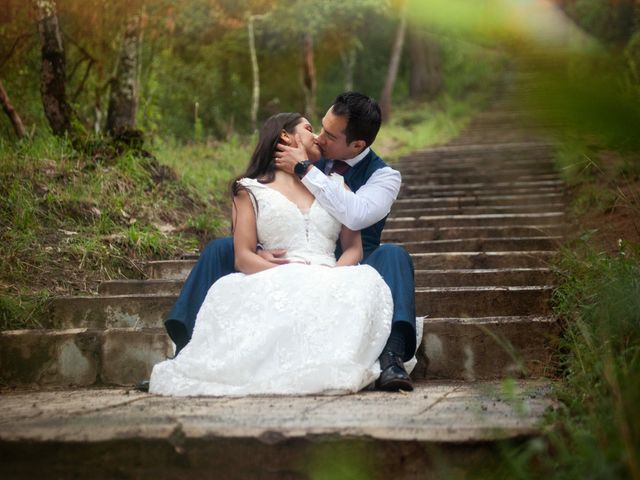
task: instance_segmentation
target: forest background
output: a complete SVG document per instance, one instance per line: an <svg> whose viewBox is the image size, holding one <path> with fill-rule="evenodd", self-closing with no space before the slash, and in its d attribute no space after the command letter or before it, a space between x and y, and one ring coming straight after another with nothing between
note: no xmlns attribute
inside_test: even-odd
<svg viewBox="0 0 640 480"><path fill-rule="evenodd" d="M37 326L51 295L93 290L100 279L140 276L143 261L195 252L207 241L229 232L229 181L245 167L255 141L255 128L272 113L298 110L316 125L336 94L353 88L379 98L390 118L375 147L390 161L414 149L450 138L481 103L494 93L506 57L493 46L476 44L444 34L437 37L417 22L409 21L406 2L368 0L311 2L200 0L181 1L158 0L132 1L77 0L24 2L3 0L0 10L0 77L6 114L0 123L1 197L7 199L1 210L2 234L0 286L0 317L4 327Z"/></svg>
<svg viewBox="0 0 640 480"><path fill-rule="evenodd" d="M482 0L322 0L181 0L0 0L0 102L6 115L0 117L0 329L40 328L52 296L94 291L99 281L112 278L142 278L144 261L194 253L212 238L229 234L229 181L246 166L261 122L276 111L299 111L309 117L315 127L337 93L351 88L379 98L387 118L374 147L390 163L413 150L445 142L460 131L473 114L504 93L515 79L527 78L527 94L515 108L529 110L550 127L548 132L558 145L556 164L571 193L569 212L575 228L555 264L560 285L554 294L554 310L566 323L556 393L566 407L549 419L551 434L506 451L500 470L477 472L479 478L640 478L640 229L640 2L632 0Z"/></svg>

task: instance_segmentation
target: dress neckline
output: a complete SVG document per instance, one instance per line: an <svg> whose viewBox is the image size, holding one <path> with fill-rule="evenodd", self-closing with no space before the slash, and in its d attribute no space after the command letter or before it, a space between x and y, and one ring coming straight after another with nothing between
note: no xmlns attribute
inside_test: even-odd
<svg viewBox="0 0 640 480"><path fill-rule="evenodd" d="M316 203L317 200L314 196L314 199L309 206L304 208L304 209L299 206L294 202L288 198L285 194L274 188L270 187L266 184L261 184L266 188L270 190L275 192L283 198L290 204L294 206L302 216L308 215L313 207Z"/></svg>

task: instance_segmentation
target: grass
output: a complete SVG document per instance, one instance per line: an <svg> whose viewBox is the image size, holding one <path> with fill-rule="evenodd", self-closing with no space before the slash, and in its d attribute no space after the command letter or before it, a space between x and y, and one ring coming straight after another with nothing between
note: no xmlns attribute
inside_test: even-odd
<svg viewBox="0 0 640 480"><path fill-rule="evenodd" d="M193 187L175 176L174 172L157 162L153 157L127 152L119 154L108 149L98 147L88 152L79 152L66 140L53 137L44 137L11 144L0 141L0 196L5 199L0 208L0 329L40 327L47 316L47 304L50 296L93 291L101 279L142 276L142 264L149 259L172 257L198 248L200 238L211 238L221 233L218 223L202 219L219 218L222 214L212 205L202 201Z"/></svg>
<svg viewBox="0 0 640 480"><path fill-rule="evenodd" d="M487 100L486 96L478 94L469 97L464 100L454 100L446 94L436 101L426 104L406 104L403 109L396 112L389 123L383 125L373 147L380 156L388 162L393 163L403 156L420 149L433 145L445 143L458 135L473 115Z"/></svg>
<svg viewBox="0 0 640 480"><path fill-rule="evenodd" d="M554 392L563 407L548 415L544 436L524 443L518 447L502 445L502 462L497 470L476 478L553 479L640 479L640 336L640 182L638 157L630 153L615 152L572 138L561 147L556 158L557 168L572 190L571 217L580 228L574 238L562 248L555 267L559 285L553 296L553 309L565 326L560 346L559 380Z"/></svg>
<svg viewBox="0 0 640 480"><path fill-rule="evenodd" d="M596 251L589 243L588 235L564 247L558 269L561 282L553 297L555 311L565 322L561 361L562 381L557 384L555 393L564 406L551 414L547 420L548 434L525 443L519 448L504 448L503 453L504 462L494 478L615 479L640 478L640 406L640 246L621 245L619 252L613 255Z"/></svg>

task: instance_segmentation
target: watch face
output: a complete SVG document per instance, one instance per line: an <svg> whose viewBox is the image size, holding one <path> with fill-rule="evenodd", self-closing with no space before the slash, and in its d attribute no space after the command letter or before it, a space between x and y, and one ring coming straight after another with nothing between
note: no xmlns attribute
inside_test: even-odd
<svg viewBox="0 0 640 480"><path fill-rule="evenodd" d="M307 166L304 162L299 162L295 165L294 169L294 173L295 173L298 175L302 175L305 173Z"/></svg>

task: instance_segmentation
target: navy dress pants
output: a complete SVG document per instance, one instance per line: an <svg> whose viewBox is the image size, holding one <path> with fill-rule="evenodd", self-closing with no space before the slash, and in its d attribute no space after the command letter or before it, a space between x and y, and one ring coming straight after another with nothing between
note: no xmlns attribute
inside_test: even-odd
<svg viewBox="0 0 640 480"><path fill-rule="evenodd" d="M169 335L179 350L190 340L197 315L211 285L221 277L235 272L233 242L232 237L224 237L211 242L206 246L188 277L177 300L167 318L165 326ZM412 357L416 347L415 326L416 311L415 306L414 270L410 255L400 246L385 244L378 247L361 262L370 266L377 270L390 288L394 302L393 325L402 324L402 331L405 332L406 348L405 361Z"/></svg>

